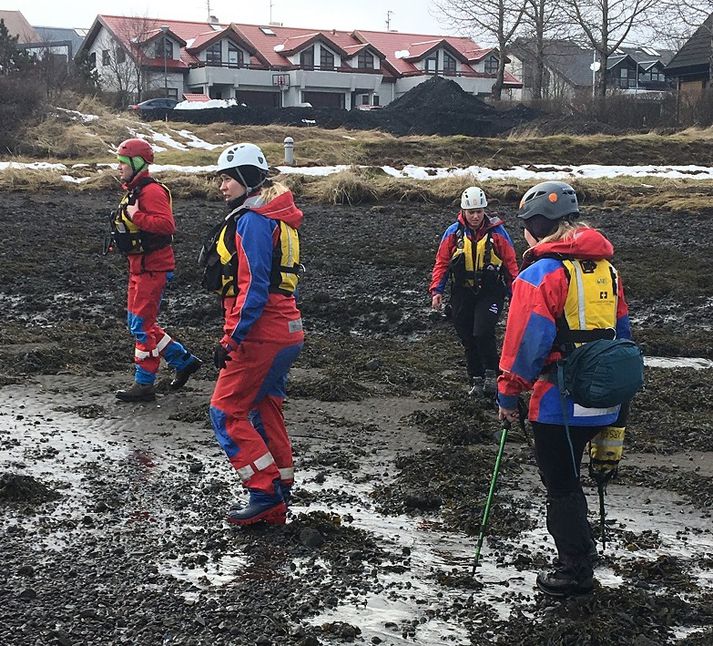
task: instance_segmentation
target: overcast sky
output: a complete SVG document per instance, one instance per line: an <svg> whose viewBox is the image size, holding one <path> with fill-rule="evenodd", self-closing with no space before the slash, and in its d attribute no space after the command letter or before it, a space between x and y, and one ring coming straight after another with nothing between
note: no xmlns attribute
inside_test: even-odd
<svg viewBox="0 0 713 646"><path fill-rule="evenodd" d="M90 27L97 14L144 16L155 18L186 20L205 20L209 11L222 22L268 23L272 6L272 20L290 26L323 29L342 29L386 30L387 10L391 10L391 28L403 32L434 34L456 33L437 21L431 0L358 0L354 1L318 0L184 0L175 0L31 0L3 0L1 9L20 10L31 25L51 27Z"/></svg>

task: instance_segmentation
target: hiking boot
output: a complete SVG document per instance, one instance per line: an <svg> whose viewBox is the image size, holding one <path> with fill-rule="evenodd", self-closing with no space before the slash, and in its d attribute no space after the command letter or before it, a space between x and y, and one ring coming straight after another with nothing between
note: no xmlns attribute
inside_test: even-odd
<svg viewBox="0 0 713 646"><path fill-rule="evenodd" d="M484 378L481 376L477 376L475 377L471 377L470 384L470 388L468 392L468 396L478 397L482 397L483 390Z"/></svg>
<svg viewBox="0 0 713 646"><path fill-rule="evenodd" d="M483 379L483 385L482 392L484 397L489 398L494 398L497 394L497 375L496 371L492 370L486 370Z"/></svg>
<svg viewBox="0 0 713 646"><path fill-rule="evenodd" d="M181 370L176 370L175 375L169 386L172 390L177 390L183 387L191 376L201 368L203 363L198 357L192 355L192 357L186 366Z"/></svg>
<svg viewBox="0 0 713 646"><path fill-rule="evenodd" d="M130 388L119 390L115 393L116 398L124 402L151 402L155 400L155 389L154 384L141 384L134 382Z"/></svg>
<svg viewBox="0 0 713 646"><path fill-rule="evenodd" d="M545 571L541 572L537 575L536 584L540 591L549 596L558 597L574 596L590 594L593 589L593 579L592 575L585 572L576 573L574 569L565 567L560 565L549 571Z"/></svg>
<svg viewBox="0 0 713 646"><path fill-rule="evenodd" d="M229 524L240 526L250 525L262 521L272 525L284 525L286 521L286 505L282 497L279 486L276 486L275 493L270 494L260 490L249 490L249 497L247 505L239 509L230 510L227 514L226 519Z"/></svg>

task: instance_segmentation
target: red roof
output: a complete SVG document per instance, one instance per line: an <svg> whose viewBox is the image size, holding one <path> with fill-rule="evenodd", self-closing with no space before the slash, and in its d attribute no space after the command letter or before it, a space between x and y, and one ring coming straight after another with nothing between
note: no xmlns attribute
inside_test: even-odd
<svg viewBox="0 0 713 646"><path fill-rule="evenodd" d="M478 71L472 66L483 59L488 53L498 51L491 48L482 48L470 38L465 37L356 30L352 31L326 30L246 24L228 24L99 15L84 43L89 43L91 32L104 24L129 50L139 42L145 42L160 33L162 26L168 26L170 34L185 42L180 51L180 60L168 60L168 66L172 69L185 68L198 63L197 54L215 40L228 34L249 52L251 64L268 68L288 68L293 65L287 58L318 39L344 57L352 57L368 46L382 61L382 73L387 77L412 76L424 73L415 64L433 50L444 47L462 63L463 75L475 77L493 77ZM519 80L506 72L505 85L521 85ZM342 67L348 68L345 60Z"/></svg>

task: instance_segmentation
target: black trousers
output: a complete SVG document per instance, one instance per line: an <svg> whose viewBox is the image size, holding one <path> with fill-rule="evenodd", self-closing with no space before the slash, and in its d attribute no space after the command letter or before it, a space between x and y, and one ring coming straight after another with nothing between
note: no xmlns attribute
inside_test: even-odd
<svg viewBox="0 0 713 646"><path fill-rule="evenodd" d="M468 377L482 377L486 369L497 372L499 359L496 342L495 330L503 309L505 291L504 287L499 286L477 292L473 288L453 286L451 293L452 321L465 352Z"/></svg>
<svg viewBox="0 0 713 646"><path fill-rule="evenodd" d="M591 566L587 557L592 545L592 533L587 517L587 502L580 481L580 468L584 450L588 442L601 431L602 427L569 426L571 446L564 426L543 424L534 421L532 424L537 462L542 480L547 490L547 527L555 542L560 561L578 573L591 575Z"/></svg>

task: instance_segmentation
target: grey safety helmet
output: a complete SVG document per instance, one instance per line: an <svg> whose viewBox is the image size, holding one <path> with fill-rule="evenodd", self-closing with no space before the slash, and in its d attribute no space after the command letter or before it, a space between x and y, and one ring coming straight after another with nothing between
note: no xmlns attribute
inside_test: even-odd
<svg viewBox="0 0 713 646"><path fill-rule="evenodd" d="M547 181L536 185L526 192L519 204L518 217L524 221L525 228L538 240L548 235L556 229L559 221L579 213L578 200L575 190L568 183L556 181Z"/></svg>

